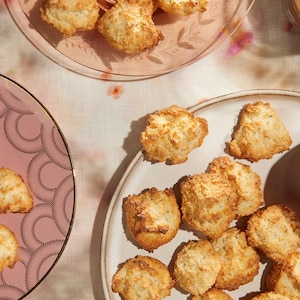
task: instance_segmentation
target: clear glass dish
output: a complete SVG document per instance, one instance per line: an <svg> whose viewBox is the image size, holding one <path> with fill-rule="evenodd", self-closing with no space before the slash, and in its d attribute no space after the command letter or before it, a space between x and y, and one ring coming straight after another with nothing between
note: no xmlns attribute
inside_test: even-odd
<svg viewBox="0 0 300 300"><path fill-rule="evenodd" d="M51 26L42 20L40 16L40 9L42 0L8 0L6 4L14 20L26 37L43 53L58 64L78 73L95 78L123 80L134 80L158 76L179 69L192 63L209 54L222 44L235 30L246 16L254 1L255 0L210 0L205 13L196 13L187 17L179 17L164 13L156 13L153 18L156 25L162 32L165 38L153 49L138 55L130 56L111 48L97 30L77 34L67 39Z"/></svg>

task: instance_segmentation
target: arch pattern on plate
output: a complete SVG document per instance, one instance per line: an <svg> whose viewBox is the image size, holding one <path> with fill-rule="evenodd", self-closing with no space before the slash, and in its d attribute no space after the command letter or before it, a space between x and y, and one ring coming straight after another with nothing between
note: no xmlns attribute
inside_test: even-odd
<svg viewBox="0 0 300 300"><path fill-rule="evenodd" d="M1 144L0 153L0 167L7 167L20 174L29 187L34 197L34 207L28 214L0 214L0 221L14 232L19 242L19 260L13 269L5 268L0 274L0 298L11 299L20 299L29 293L47 275L61 255L71 230L74 212L75 183L72 163L66 142L56 123L44 107L29 93L7 78L0 76L0 140Z"/></svg>

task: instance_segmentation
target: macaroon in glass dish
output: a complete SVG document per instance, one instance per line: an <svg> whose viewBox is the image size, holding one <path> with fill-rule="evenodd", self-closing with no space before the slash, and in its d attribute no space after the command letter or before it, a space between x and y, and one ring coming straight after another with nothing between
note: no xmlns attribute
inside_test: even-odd
<svg viewBox="0 0 300 300"><path fill-rule="evenodd" d="M219 47L236 29L245 18L255 0L209 0L187 1L192 7L176 7L177 2L173 0L117 0L98 0L98 19L84 15L92 23L85 26L81 24L75 24L76 29L66 33L55 25L55 19L59 16L52 14L48 19L44 16L48 13L46 7L56 2L52 0L11 0L5 2L15 22L26 37L45 55L60 65L73 71L90 77L115 80L137 80L162 75L182 68L206 56ZM126 45L126 39L132 39L127 43L132 44L136 37L132 37L128 32L128 26L138 28L142 41L142 45L133 51L116 46L116 42L109 40L108 35L112 36L114 41L121 31L123 36L116 41ZM152 44L144 45L153 34L155 38ZM64 0L65 6L59 10L68 9L69 0ZM81 2L94 7L92 0ZM76 8L82 16L84 8ZM91 15L95 16L95 10L90 9ZM64 11L63 16L70 18ZM72 1L73 5L79 1Z"/></svg>

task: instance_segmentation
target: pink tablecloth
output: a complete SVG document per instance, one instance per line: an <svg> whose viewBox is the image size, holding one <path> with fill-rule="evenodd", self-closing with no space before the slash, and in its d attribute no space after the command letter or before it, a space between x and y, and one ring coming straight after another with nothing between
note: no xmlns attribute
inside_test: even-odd
<svg viewBox="0 0 300 300"><path fill-rule="evenodd" d="M175 103L185 107L189 107L199 102L217 96L246 89L277 89L300 90L299 66L300 62L300 34L291 25L288 20L284 1L265 0L256 2L248 17L232 38L211 55L181 70L159 77L141 81L125 82L103 81L85 77L67 70L51 61L37 50L22 34L12 19L3 0L0 0L0 73L16 81L30 92L46 106L58 123L69 144L76 171L76 213L72 232L62 257L44 281L29 295L27 299L102 299L100 292L99 260L101 223L101 203L106 203L111 196L122 174L140 147L137 137L144 124L144 116L158 109Z"/></svg>

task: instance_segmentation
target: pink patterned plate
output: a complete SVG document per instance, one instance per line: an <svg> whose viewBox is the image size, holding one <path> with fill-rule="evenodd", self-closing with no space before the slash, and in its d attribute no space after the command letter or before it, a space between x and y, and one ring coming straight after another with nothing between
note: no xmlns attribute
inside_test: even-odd
<svg viewBox="0 0 300 300"><path fill-rule="evenodd" d="M179 69L192 63L209 54L217 48L231 35L244 19L255 0L209 0L206 13L198 13L185 17L179 17L165 13L155 13L153 19L157 27L164 34L164 40L155 48L139 55L126 55L122 52L112 49L97 30L77 34L65 39L59 32L41 19L40 14L41 0L5 0L8 8L14 20L26 37L43 53L57 63L71 70L91 77L121 80L133 80L147 78L164 74Z"/></svg>
<svg viewBox="0 0 300 300"><path fill-rule="evenodd" d="M7 167L21 175L29 187L34 197L34 206L30 213L24 214L0 214L0 222L12 230L19 242L19 260L12 269L6 268L0 273L0 299L22 299L43 280L61 256L69 236L73 220L74 210L75 185L73 168L67 144L59 128L47 110L30 94L21 87L7 78L0 75L0 139L1 143L0 152L0 167Z"/></svg>

